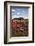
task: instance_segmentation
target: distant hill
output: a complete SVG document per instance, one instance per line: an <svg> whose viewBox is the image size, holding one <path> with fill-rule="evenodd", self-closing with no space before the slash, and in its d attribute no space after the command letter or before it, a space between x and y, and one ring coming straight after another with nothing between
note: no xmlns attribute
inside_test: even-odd
<svg viewBox="0 0 35 46"><path fill-rule="evenodd" d="M14 20L20 20L23 19L21 20L25 19L21 17L19 18L14 18Z"/></svg>

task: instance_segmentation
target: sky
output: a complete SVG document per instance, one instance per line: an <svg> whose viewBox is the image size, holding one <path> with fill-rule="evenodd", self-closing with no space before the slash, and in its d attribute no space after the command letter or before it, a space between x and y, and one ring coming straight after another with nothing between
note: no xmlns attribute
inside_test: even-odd
<svg viewBox="0 0 35 46"><path fill-rule="evenodd" d="M28 17L28 8L12 8L11 11L12 19L15 18L23 17L23 18L27 19Z"/></svg>

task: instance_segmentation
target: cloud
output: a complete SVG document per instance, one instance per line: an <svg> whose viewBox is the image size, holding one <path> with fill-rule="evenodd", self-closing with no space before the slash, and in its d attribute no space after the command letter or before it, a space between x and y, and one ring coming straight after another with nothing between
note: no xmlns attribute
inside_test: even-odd
<svg viewBox="0 0 35 46"><path fill-rule="evenodd" d="M15 9L12 9L12 11L15 11Z"/></svg>
<svg viewBox="0 0 35 46"><path fill-rule="evenodd" d="M24 19L28 19L28 17L26 16L19 16L16 15L12 16L12 19L15 18L23 17Z"/></svg>
<svg viewBox="0 0 35 46"><path fill-rule="evenodd" d="M28 17L23 16L24 19L28 19Z"/></svg>
<svg viewBox="0 0 35 46"><path fill-rule="evenodd" d="M17 15L20 15L19 11L18 13L17 11Z"/></svg>

